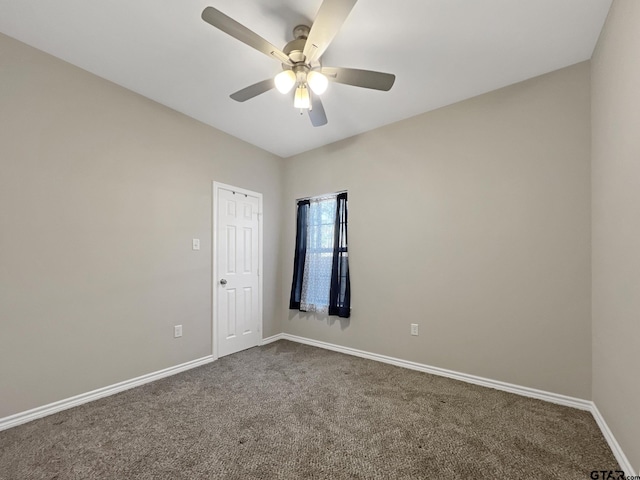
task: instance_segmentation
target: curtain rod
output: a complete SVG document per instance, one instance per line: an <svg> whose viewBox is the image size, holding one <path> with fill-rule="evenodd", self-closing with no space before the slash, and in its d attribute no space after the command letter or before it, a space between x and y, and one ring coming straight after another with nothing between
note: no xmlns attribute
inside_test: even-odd
<svg viewBox="0 0 640 480"><path fill-rule="evenodd" d="M323 194L315 196L298 198L297 197L296 202L306 200L316 200L336 196L342 193L346 193L349 191L345 189L346 190L342 190L330 193Z"/></svg>

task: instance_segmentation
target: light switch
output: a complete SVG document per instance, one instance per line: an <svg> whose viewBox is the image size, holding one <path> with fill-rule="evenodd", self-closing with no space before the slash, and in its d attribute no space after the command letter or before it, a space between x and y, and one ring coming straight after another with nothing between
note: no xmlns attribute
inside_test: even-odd
<svg viewBox="0 0 640 480"><path fill-rule="evenodd" d="M196 238L195 237L192 241L192 249L195 250L200 250L200 240Z"/></svg>

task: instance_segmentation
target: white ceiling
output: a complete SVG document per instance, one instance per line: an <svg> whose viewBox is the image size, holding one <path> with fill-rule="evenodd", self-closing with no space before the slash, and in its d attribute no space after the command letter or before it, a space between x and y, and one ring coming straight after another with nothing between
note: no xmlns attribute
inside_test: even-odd
<svg viewBox="0 0 640 480"><path fill-rule="evenodd" d="M312 22L322 0L0 0L0 31L37 48L282 157L286 157L588 59L590 58L612 0L360 0L323 57L323 65L368 69L394 73L398 79L390 92L381 92L333 83L322 97L329 122L326 126L315 128L293 108L291 98L274 90L241 104L229 99L229 94L280 72L280 64L201 21L201 10L210 5L222 11L276 45L283 48L296 24Z"/></svg>

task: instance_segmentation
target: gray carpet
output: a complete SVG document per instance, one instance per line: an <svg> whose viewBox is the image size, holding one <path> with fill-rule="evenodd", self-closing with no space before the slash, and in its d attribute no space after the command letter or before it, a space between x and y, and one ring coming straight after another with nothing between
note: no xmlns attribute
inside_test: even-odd
<svg viewBox="0 0 640 480"><path fill-rule="evenodd" d="M220 359L214 363L4 431L0 433L0 479L293 479L588 479L591 470L618 470L617 464L590 413L286 341L281 341Z"/></svg>

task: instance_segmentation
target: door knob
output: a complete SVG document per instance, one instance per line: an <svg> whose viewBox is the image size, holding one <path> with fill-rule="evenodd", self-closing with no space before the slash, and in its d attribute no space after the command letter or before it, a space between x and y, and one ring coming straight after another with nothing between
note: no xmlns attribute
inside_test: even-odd
<svg viewBox="0 0 640 480"><path fill-rule="evenodd" d="M222 285L226 285L227 284L227 280L223 278L223 279L220 280L220 284Z"/></svg>

